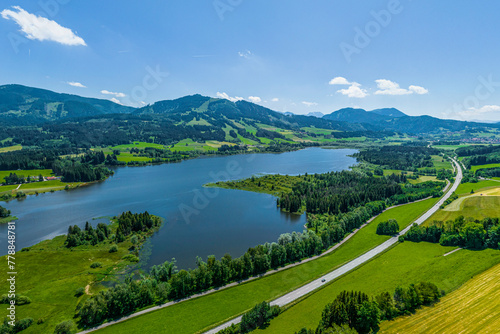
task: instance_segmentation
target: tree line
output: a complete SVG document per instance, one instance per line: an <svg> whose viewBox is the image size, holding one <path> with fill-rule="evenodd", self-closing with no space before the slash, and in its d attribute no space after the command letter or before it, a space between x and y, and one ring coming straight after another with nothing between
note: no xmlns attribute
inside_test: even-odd
<svg viewBox="0 0 500 334"><path fill-rule="evenodd" d="M383 292L371 298L365 293L357 291L343 291L335 298L333 302L326 305L322 313L321 321L315 331L304 328L295 334L324 334L331 333L331 329L341 329L340 333L351 333L349 329L353 329L352 333L357 333L361 334L375 332L378 330L380 321L385 320L390 320L400 315L406 315L410 314L423 305L430 305L438 301L441 296L441 293L435 284L427 282L421 282L407 287L397 287L393 295L388 292Z"/></svg>
<svg viewBox="0 0 500 334"><path fill-rule="evenodd" d="M439 221L435 221L429 226L420 226L415 223L405 235L400 237L400 240L405 240L415 242L424 241L434 243L438 243L444 246L455 246L464 247L472 249L483 249L485 248L500 249L500 227L499 218L486 218L482 220L475 220L471 218L465 219L462 215L454 220L449 220L445 222Z"/></svg>

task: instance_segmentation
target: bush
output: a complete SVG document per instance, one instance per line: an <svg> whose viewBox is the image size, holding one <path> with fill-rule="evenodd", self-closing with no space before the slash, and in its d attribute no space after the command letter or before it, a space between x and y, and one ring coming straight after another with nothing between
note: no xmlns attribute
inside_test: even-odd
<svg viewBox="0 0 500 334"><path fill-rule="evenodd" d="M45 319L44 318L40 318L37 320L37 324L39 325L44 323L45 321Z"/></svg>
<svg viewBox="0 0 500 334"><path fill-rule="evenodd" d="M133 235L130 240L133 245L136 245L138 243L138 239L137 235Z"/></svg>
<svg viewBox="0 0 500 334"><path fill-rule="evenodd" d="M102 264L99 262L95 262L91 264L90 267L91 268L98 268L102 267Z"/></svg>
<svg viewBox="0 0 500 334"><path fill-rule="evenodd" d="M378 224L376 233L380 235L394 235L398 233L399 231L399 226L396 220L392 219L389 220L384 222L381 222Z"/></svg>
<svg viewBox="0 0 500 334"><path fill-rule="evenodd" d="M139 258L136 256L132 254L128 254L124 256L123 255L122 259L125 260L132 262L139 262Z"/></svg>
<svg viewBox="0 0 500 334"><path fill-rule="evenodd" d="M111 246L109 250L109 253L113 253L118 251L118 246L115 244Z"/></svg>
<svg viewBox="0 0 500 334"><path fill-rule="evenodd" d="M56 326L54 332L54 334L73 334L74 332L75 326L73 322L71 321L64 321Z"/></svg>
<svg viewBox="0 0 500 334"><path fill-rule="evenodd" d="M31 318L25 318L16 322L14 328L14 333L16 333L26 329L31 326L34 320Z"/></svg>
<svg viewBox="0 0 500 334"><path fill-rule="evenodd" d="M79 287L81 288L76 289L75 293L75 297L79 297L83 295L85 293L85 289L83 287Z"/></svg>

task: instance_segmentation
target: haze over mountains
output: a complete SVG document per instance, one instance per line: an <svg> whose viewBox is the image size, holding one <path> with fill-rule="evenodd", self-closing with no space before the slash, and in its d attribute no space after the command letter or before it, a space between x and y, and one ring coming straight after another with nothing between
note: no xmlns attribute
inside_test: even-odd
<svg viewBox="0 0 500 334"><path fill-rule="evenodd" d="M79 121L106 117L110 118L151 117L184 126L202 126L221 129L230 126L235 127L234 122L258 123L285 129L296 129L304 127L313 127L344 131L394 131L415 134L442 131L458 131L471 128L498 127L498 124L491 124L438 119L430 116L409 116L394 108L386 108L369 111L357 108L344 108L325 115L315 112L306 116L289 113L281 113L247 101L231 101L198 95L186 96L178 99L161 101L141 108L135 108L121 105L108 100L82 97L75 95L57 93L52 91L19 85L0 85L0 124L16 126L40 124L51 122Z"/></svg>

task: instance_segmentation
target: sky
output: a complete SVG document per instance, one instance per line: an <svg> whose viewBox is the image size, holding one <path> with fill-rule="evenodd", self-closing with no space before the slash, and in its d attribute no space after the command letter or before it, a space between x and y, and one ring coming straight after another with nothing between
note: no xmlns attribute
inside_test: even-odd
<svg viewBox="0 0 500 334"><path fill-rule="evenodd" d="M500 121L500 21L498 17L500 3L417 0L360 1L306 0L238 0L128 1L62 0L16 1L4 0L0 6L0 84L19 84L90 97L102 98L137 107L158 101L196 94L235 100L244 99L278 111L305 114L312 112L330 113L343 107L357 107L367 109L394 107L410 115L426 115L464 120Z"/></svg>

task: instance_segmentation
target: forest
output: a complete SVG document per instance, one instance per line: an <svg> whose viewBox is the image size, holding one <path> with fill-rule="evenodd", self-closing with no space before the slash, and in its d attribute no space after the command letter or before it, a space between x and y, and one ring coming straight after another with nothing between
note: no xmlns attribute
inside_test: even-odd
<svg viewBox="0 0 500 334"><path fill-rule="evenodd" d="M354 154L355 157L366 162L381 166L382 168L391 169L413 171L417 171L418 168L429 167L434 167L430 156L439 154L439 150L422 146L402 146L383 146L379 148L373 148Z"/></svg>

